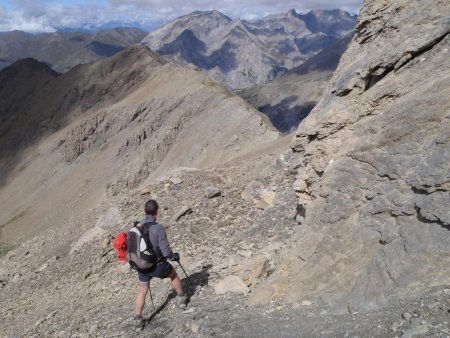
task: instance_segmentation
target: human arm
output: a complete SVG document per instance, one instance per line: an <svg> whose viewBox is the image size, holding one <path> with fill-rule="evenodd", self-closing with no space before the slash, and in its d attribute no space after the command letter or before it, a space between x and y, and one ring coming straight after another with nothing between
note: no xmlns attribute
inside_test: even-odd
<svg viewBox="0 0 450 338"><path fill-rule="evenodd" d="M159 227L157 228L158 240L158 245L162 255L167 259L171 260L175 259L177 255L173 252L168 241L166 232L164 228L160 225L158 223Z"/></svg>

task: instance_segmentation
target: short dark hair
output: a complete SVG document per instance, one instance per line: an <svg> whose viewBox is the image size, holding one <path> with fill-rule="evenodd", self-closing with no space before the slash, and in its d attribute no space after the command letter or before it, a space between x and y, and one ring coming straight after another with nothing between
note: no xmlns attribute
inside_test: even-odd
<svg viewBox="0 0 450 338"><path fill-rule="evenodd" d="M150 199L145 204L145 212L147 215L151 215L156 216L157 212L159 208L159 206L156 200Z"/></svg>

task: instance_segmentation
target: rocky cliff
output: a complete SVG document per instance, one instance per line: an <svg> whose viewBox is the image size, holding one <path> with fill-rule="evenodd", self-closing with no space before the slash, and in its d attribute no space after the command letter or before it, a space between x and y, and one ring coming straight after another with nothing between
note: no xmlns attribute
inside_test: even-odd
<svg viewBox="0 0 450 338"><path fill-rule="evenodd" d="M450 159L450 87L449 58L450 36L450 4L446 1L383 1L367 0L361 11L354 38L342 59L325 96L311 113L301 124L294 138L292 148L297 176L295 188L302 213L298 216L299 228L287 257L286 264L265 286L252 295L251 301L255 303L276 299L292 301L311 299L319 303L331 304L338 311L374 310L402 299L418 297L433 286L447 284L450 271L450 185L449 167Z"/></svg>

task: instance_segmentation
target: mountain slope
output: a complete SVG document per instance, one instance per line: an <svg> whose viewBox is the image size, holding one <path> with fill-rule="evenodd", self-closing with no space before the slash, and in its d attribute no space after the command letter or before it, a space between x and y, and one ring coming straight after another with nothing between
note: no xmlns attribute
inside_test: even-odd
<svg viewBox="0 0 450 338"><path fill-rule="evenodd" d="M237 19L233 20L216 11L202 12L197 12L178 18L148 34L143 43L172 61L179 64L192 63L220 82L236 89L246 88L265 83L285 73L290 69L299 66L305 61L350 32L356 21L356 17L342 11L314 11L305 15L297 14L294 9L284 14L272 15L256 21L248 21Z"/></svg>
<svg viewBox="0 0 450 338"><path fill-rule="evenodd" d="M14 77L13 95L8 95L8 92L2 93L1 101L14 103L5 110L6 120L0 127L0 141L2 145L0 152L2 159L13 157L23 148L35 143L40 138L53 133L66 125L76 116L82 114L91 108L106 102L114 102L124 97L130 88L140 84L148 75L148 66L166 64L163 60L157 57L149 58L143 48L135 48L121 54L118 58L113 57L107 62L79 66L62 76L57 76L46 66L35 61L28 62L20 61L3 70L1 74L6 75L23 65L27 66L18 77ZM28 82L39 82L43 77L41 73L34 71L37 65L55 78L51 81L47 81L46 85L35 89L30 96L22 91ZM142 62L137 62L140 57L144 58Z"/></svg>
<svg viewBox="0 0 450 338"><path fill-rule="evenodd" d="M19 31L5 32L0 32L0 69L12 64L14 61L25 58L33 58L37 60L48 64L53 69L58 72L65 72L78 65L97 60L97 59L110 56L131 45L140 42L146 33L138 29L132 28L122 28L120 27L101 31L95 33L77 32L60 32L40 34L34 35Z"/></svg>
<svg viewBox="0 0 450 338"><path fill-rule="evenodd" d="M18 243L0 259L0 302L1 334L5 336L230 337L344 337L445 336L449 330L449 241L448 208L449 118L448 1L366 1L356 35L317 108L300 125L291 148L268 127L260 116L233 94L195 70L176 68L146 49L137 47L92 65L79 67L55 80L81 78L56 93L62 99L73 86L81 90L75 105L61 111L61 126L17 154L18 160L0 191L0 217L11 216L1 223L2 236ZM152 196L161 203L160 222L165 225L172 248L181 253L183 268L174 263L191 298L186 312L178 311L166 281L152 280L152 300L145 305L146 325L142 332L133 331L132 317L137 277L123 262L118 262L112 244L114 236L142 216L143 203ZM143 78L133 78L133 69L143 68Z"/></svg>
<svg viewBox="0 0 450 338"><path fill-rule="evenodd" d="M313 33L320 33L320 32L336 37L341 38L349 34L353 31L354 27L354 21L352 17L346 12L342 10L336 9L334 10L324 11L318 10L314 10L300 16L304 21L308 29Z"/></svg>
<svg viewBox="0 0 450 338"><path fill-rule="evenodd" d="M328 83L332 76L332 71L311 71L310 73L302 75L290 72L266 84L239 91L237 93L254 107L263 113L268 116L275 128L284 133L290 133L295 131L303 119L307 117L310 112L324 94Z"/></svg>
<svg viewBox="0 0 450 338"><path fill-rule="evenodd" d="M47 83L59 75L44 64L40 63L33 59L24 59L19 61L18 61L0 73L0 97L2 97L0 108L0 131L2 136L6 132L5 121L13 115L19 108L21 101L16 99L16 96L24 97L28 97L32 96L34 92L39 90ZM28 81L22 81L25 77Z"/></svg>
<svg viewBox="0 0 450 338"><path fill-rule="evenodd" d="M278 135L266 125L261 116L238 97L195 70L178 68L169 64L143 46L134 46L104 61L77 67L71 71L52 80L31 96L19 99L20 91L14 99L22 102L4 125L0 139L2 154L0 165L2 172L2 188L0 198L3 203L0 223L4 223L15 216L18 210L32 210L27 217L20 222L3 227L2 234L5 240L29 227L26 218L44 219L48 210L81 194L90 197L80 201L79 210L85 211L86 203L98 203L106 192L114 194L136 188L148 178L156 178L179 166L206 167L225 162L275 139ZM26 236L30 236L57 221L53 216L50 221L34 224ZM75 211L59 209L54 216L62 214L73 217ZM87 186L74 186L72 182L85 181L94 183ZM33 192L25 197L22 187L26 186ZM72 188L59 191L61 184Z"/></svg>
<svg viewBox="0 0 450 338"><path fill-rule="evenodd" d="M448 49L450 41L450 25L446 15L450 10L450 3L443 1L398 1L387 4L380 1L366 1L361 13L355 36L333 77L326 96L301 124L293 141L293 153L297 178L295 185L303 215L298 219L301 235L293 240L291 250L287 252L286 270L273 274L273 279L253 295L252 302L257 303L278 298L290 301L310 300L331 305L338 312L375 310L402 300L418 297L429 291L431 287L448 285L450 236L449 196L450 130L449 104L450 86Z"/></svg>
<svg viewBox="0 0 450 338"><path fill-rule="evenodd" d="M218 11L212 10L214 11L196 11L190 14L178 18L160 27L146 36L145 41L148 46L151 49L156 51L160 49L166 44L175 40L187 29L191 31L196 38L207 43L211 42L211 41L217 33L223 30L232 20Z"/></svg>
<svg viewBox="0 0 450 338"><path fill-rule="evenodd" d="M286 74L266 84L238 91L239 95L249 102L254 107L268 116L274 126L281 132L290 132L296 130L300 122L304 119L320 100L339 62L341 56L345 51L352 38L352 33L344 38L340 39L309 59L300 66L292 69Z"/></svg>
<svg viewBox="0 0 450 338"><path fill-rule="evenodd" d="M183 245L183 252L211 257L211 249L206 251L202 243L215 243L215 255L224 254L231 242L239 239L257 210L251 206L242 210L240 204L239 189L250 181L255 173L261 173L261 165L271 165L280 147L286 147L286 138L279 139L279 135L261 115L240 98L199 71L171 65L145 47L140 45L131 47L109 58L77 67L66 73L50 79L30 96L22 97L20 90L12 93L14 101L22 103L9 116L10 129L0 139L0 176L2 180L0 188L0 289L2 335L77 335L103 316L96 336L133 335L128 325L130 297L125 295L135 287L135 275L130 273L125 265L117 265L110 237L141 214L143 200L153 197L160 201L162 218L172 239L176 236L172 231L177 228L178 240L171 245ZM108 260L102 279L89 279L91 264L98 261L97 250L108 249L103 257ZM119 301L110 295L103 297L100 291L95 299L89 294L99 287L110 287L114 281L120 281ZM217 183L223 186L223 206L219 206L205 197L205 191ZM197 218L178 224L172 219L187 204L195 213ZM48 67L33 60L31 67L38 67L38 76L50 71ZM25 77L16 77L17 85L34 77L32 69L27 69ZM36 123L41 117L47 120L47 129L40 129ZM154 297L163 297L164 285L160 284ZM17 64L0 71L0 77L9 72ZM231 229L230 217L235 217L236 229ZM157 325L154 329L167 333L164 325ZM229 235L222 242L220 237L226 228ZM40 320L43 314L51 315L48 320ZM187 261L188 255L183 254L183 262ZM65 291L60 294L62 281ZM8 98L0 95L0 102ZM33 134L33 139L22 139ZM111 307L111 301L120 305ZM187 326L179 324L184 332Z"/></svg>

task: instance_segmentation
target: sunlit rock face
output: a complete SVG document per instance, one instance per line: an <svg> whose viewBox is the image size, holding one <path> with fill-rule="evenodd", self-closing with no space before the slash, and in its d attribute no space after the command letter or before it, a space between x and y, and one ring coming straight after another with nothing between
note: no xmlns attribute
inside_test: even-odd
<svg viewBox="0 0 450 338"><path fill-rule="evenodd" d="M253 295L252 302L257 303L276 298L291 300L312 299L330 304L338 311L376 309L397 300L419 296L432 286L448 283L450 242L450 176L449 172L450 154L450 85L449 60L450 24L448 17L450 5L447 1L398 1L366 1L361 11L354 38L341 60L324 97L299 127L292 144L297 175L295 186L300 205L305 209L298 236L293 239L288 268L272 275L272 280Z"/></svg>

